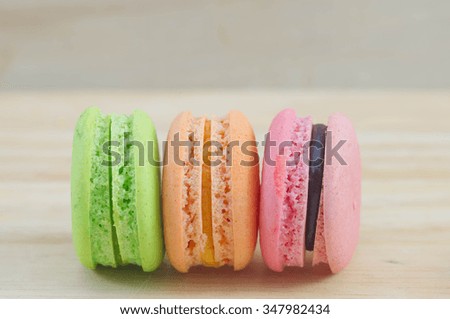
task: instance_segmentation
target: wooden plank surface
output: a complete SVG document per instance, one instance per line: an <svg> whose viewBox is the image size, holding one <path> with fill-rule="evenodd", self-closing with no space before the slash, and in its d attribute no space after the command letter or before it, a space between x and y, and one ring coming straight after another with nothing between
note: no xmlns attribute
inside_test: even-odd
<svg viewBox="0 0 450 319"><path fill-rule="evenodd" d="M450 124L450 92L368 92L228 91L178 91L156 92L129 91L101 92L18 92L0 92L0 286L0 297L74 297L79 298L104 297L137 298L210 297L239 298L244 297L291 298L377 297L396 298L450 297ZM71 243L70 208L70 168L72 131L78 116L89 105L98 105L106 112L130 112L134 107L147 111L157 125L160 140L164 140L171 121L179 111L190 110L196 114L224 114L231 108L240 109L247 115L261 141L274 115L284 107L293 107L302 115L312 114L316 122L325 120L334 111L344 112L353 120L360 140L363 164L363 196L361 238L356 254L348 268L338 275L331 275L323 268L290 269L278 275L265 268L258 249L248 269L236 273L228 269L194 269L190 274L179 274L165 262L158 271L147 275L135 267L116 269L101 268L95 271L84 269L77 260Z"/></svg>

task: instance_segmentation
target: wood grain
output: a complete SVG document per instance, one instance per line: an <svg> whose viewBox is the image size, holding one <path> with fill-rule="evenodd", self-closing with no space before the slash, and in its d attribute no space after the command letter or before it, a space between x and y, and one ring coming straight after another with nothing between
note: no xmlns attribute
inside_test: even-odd
<svg viewBox="0 0 450 319"><path fill-rule="evenodd" d="M251 91L169 91L162 92L120 91L18 92L0 93L0 249L0 297L150 298L201 297L239 298L243 297L320 298L374 297L409 298L450 297L450 128L448 121L450 114L450 92L369 92L349 91L345 92ZM100 268L94 272L84 269L77 260L71 243L70 216L70 168L72 131L78 116L88 105L98 105L106 112L130 112L134 108L141 108L150 114L157 126L160 140L164 139L172 119L182 110L191 110L196 114L223 114L231 108L240 109L248 116L260 142L275 113L287 106L297 109L299 114L311 114L316 121L324 121L331 112L338 111L347 114L354 122L360 140L363 164L363 197L361 239L357 252L348 268L338 275L329 275L325 268L290 269L280 275L265 269L258 250L252 263L247 269L235 273L229 269L195 269L188 274L179 274L166 263L157 271L147 275L134 266L117 269Z"/></svg>

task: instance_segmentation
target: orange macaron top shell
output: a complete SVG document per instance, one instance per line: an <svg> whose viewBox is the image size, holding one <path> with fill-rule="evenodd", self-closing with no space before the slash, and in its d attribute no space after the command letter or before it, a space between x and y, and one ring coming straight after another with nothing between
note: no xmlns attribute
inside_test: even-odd
<svg viewBox="0 0 450 319"><path fill-rule="evenodd" d="M253 129L243 114L237 111L231 111L227 116L220 118L193 117L189 112L182 113L175 119L170 128L165 152L166 157L163 175L163 211L165 240L168 257L172 265L180 272L187 272L190 267L201 265L215 267L226 265L233 266L236 271L244 268L252 258L256 242L257 232L257 217L259 202L259 165Z"/></svg>

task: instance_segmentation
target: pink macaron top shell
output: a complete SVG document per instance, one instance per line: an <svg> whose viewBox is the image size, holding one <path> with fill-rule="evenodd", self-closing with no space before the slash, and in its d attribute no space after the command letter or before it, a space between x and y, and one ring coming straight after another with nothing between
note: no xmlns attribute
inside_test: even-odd
<svg viewBox="0 0 450 319"><path fill-rule="evenodd" d="M283 200L284 196L279 191L279 185L281 185L281 181L275 178L276 163L282 162L277 160L279 141L284 141L290 139L290 130L296 118L295 111L291 110L284 110L275 117L272 122L267 136L262 167L262 182L260 191L261 195L259 223L260 239L260 244L262 255L266 265L271 269L275 271L282 271L284 267L284 263L279 252L280 226ZM269 140L276 145L268 145Z"/></svg>
<svg viewBox="0 0 450 319"><path fill-rule="evenodd" d="M282 271L285 266L303 266L304 260L305 225L308 191L309 166L304 157L309 158L309 153L303 154L309 149L304 147L311 137L312 121L310 117L304 118L297 118L294 110L286 109L278 114L272 122L269 133L273 145L268 145L266 140L261 191L260 232L260 240L263 257L267 266L274 271Z"/></svg>
<svg viewBox="0 0 450 319"><path fill-rule="evenodd" d="M361 198L361 165L359 147L356 135L350 120L340 114L334 114L329 118L326 138L325 161L323 179L323 239L325 240L326 258L332 272L336 273L343 269L350 261L356 248L359 236ZM316 264L322 257L319 253L316 257Z"/></svg>

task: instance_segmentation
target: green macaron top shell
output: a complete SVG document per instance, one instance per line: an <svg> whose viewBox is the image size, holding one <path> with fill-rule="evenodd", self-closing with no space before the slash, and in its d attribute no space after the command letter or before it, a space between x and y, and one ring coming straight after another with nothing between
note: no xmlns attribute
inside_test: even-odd
<svg viewBox="0 0 450 319"><path fill-rule="evenodd" d="M117 265L114 246L113 232L111 219L109 167L103 163L109 160L109 156L103 151L103 147L110 139L109 131L110 117L103 115L98 108L88 108L81 116L76 126L73 145L71 186L72 194L72 223L74 244L78 255L82 263L89 268L95 268L99 264L115 267Z"/></svg>
<svg viewBox="0 0 450 319"><path fill-rule="evenodd" d="M73 140L72 161L71 184L72 225L73 240L76 252L82 264L89 268L95 268L96 265L92 259L90 233L89 211L90 209L90 185L91 163L91 151L93 147L93 138L97 113L92 109L87 109L80 117L76 126Z"/></svg>

